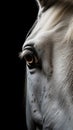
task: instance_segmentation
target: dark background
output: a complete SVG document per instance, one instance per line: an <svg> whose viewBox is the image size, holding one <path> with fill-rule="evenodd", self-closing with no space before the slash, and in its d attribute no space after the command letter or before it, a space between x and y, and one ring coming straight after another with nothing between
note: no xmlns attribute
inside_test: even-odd
<svg viewBox="0 0 73 130"><path fill-rule="evenodd" d="M38 10L37 4L36 4L35 0L25 0L21 1L18 1L15 5L15 10L14 14L15 16L14 20L15 30L14 28L15 32L15 38L16 54L16 82L15 91L16 99L15 114L14 119L15 117L15 128L18 130L27 130L26 127L25 111L25 106L24 95L25 97L24 90L25 85L24 87L25 71L25 64L24 60L20 60L20 58L18 56L19 52L21 52L22 46L25 40L26 35L29 30L33 24L36 19Z"/></svg>

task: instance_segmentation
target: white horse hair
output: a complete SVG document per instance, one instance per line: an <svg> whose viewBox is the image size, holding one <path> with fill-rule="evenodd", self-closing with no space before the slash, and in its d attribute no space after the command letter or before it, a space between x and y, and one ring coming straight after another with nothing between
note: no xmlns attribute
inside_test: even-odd
<svg viewBox="0 0 73 130"><path fill-rule="evenodd" d="M28 130L73 130L73 0L37 0L37 1L39 8L38 14L35 26L25 41L25 42L22 48L21 57L24 57L26 61L26 66L27 64L26 70L27 74L26 75L27 80L26 83L26 118Z"/></svg>

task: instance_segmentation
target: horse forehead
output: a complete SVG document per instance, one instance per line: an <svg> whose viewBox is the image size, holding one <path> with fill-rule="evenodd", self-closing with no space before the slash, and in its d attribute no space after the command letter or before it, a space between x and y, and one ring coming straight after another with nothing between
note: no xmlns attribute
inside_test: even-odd
<svg viewBox="0 0 73 130"><path fill-rule="evenodd" d="M46 11L42 13L40 18L38 17L37 23L35 27L32 32L32 34L36 32L39 32L42 31L40 32L44 31L48 31L55 22L54 20L56 16L56 12L53 13L54 9L55 8L50 8L52 9L49 9ZM53 15L52 16L52 14L53 14Z"/></svg>
<svg viewBox="0 0 73 130"><path fill-rule="evenodd" d="M60 30L60 29L63 24L60 22L59 22L62 16L61 12L63 12L62 9L59 8L55 9L57 7L53 7L49 9L44 12L43 11L40 17L40 19L38 16L37 22L34 28L30 34L27 38L25 42L28 41L32 40L31 41L33 40L31 39L36 39L40 37L41 38L43 38L43 34L45 36L49 36L47 35L53 36L51 35L49 34L53 34L53 33L57 31L55 30ZM67 22L64 22L65 25Z"/></svg>
<svg viewBox="0 0 73 130"><path fill-rule="evenodd" d="M36 44L38 43L43 45L43 43L46 44L46 42L52 40L54 44L55 43L58 43L63 41L68 29L69 24L72 14L73 13L69 13L63 10L65 9L63 7L59 7L53 6L55 7L50 7L52 8L48 9L44 12L42 12L40 17L38 17L37 21L35 26L28 37L26 39L24 45L23 43L23 48L28 44L34 44L32 43ZM68 13L68 15L66 14Z"/></svg>

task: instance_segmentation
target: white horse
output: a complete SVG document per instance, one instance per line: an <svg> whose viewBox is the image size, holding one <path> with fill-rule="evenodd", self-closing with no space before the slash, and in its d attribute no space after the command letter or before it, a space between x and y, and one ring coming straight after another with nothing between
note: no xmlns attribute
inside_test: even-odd
<svg viewBox="0 0 73 130"><path fill-rule="evenodd" d="M23 44L21 56L22 58L23 56L26 61L26 80L27 78L26 85L26 116L27 126L28 130L73 130L73 0L37 0L38 6L39 4L39 9L37 19L33 29L30 34L25 41L24 46Z"/></svg>

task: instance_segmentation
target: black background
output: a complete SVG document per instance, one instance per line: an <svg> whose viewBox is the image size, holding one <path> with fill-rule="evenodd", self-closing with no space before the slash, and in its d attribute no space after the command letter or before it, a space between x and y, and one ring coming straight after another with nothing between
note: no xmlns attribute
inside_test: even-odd
<svg viewBox="0 0 73 130"><path fill-rule="evenodd" d="M15 114L14 119L15 117L15 127L13 127L19 130L27 130L26 127L25 111L24 94L24 89L25 85L24 87L25 71L25 64L24 60L20 60L20 58L18 56L19 52L21 52L22 46L25 40L26 35L29 30L33 24L36 19L38 10L37 4L36 4L35 0L22 0L24 1L19 1L16 3L15 4L15 10L14 14L15 16L14 20L15 30L14 28L15 32L15 38L16 54L16 85L14 90L15 90L16 99Z"/></svg>

